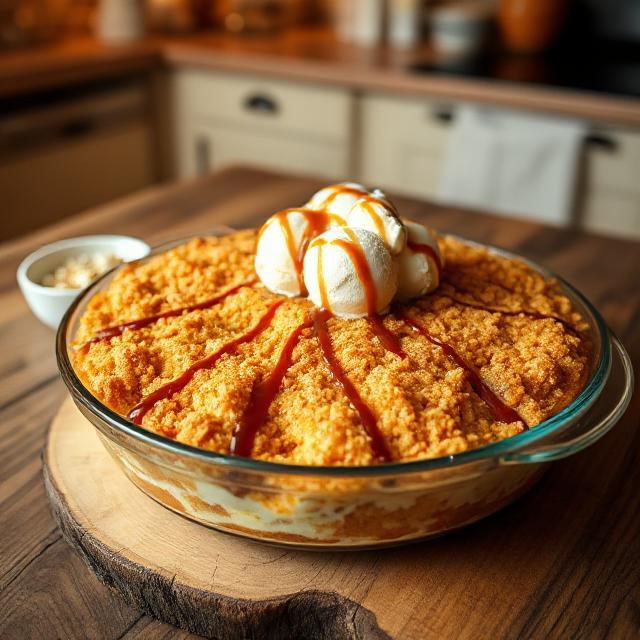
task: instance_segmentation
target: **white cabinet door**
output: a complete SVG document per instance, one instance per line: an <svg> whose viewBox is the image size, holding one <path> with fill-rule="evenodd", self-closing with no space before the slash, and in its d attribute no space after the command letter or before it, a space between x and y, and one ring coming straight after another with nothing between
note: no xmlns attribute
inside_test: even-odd
<svg viewBox="0 0 640 640"><path fill-rule="evenodd" d="M432 198L436 194L449 136L451 108L448 104L430 100L378 95L368 95L363 98L361 107L362 125L362 138L359 159L363 181L367 184L385 187L390 190L409 195Z"/></svg>
<svg viewBox="0 0 640 640"><path fill-rule="evenodd" d="M362 181L369 185L380 186L396 192L423 198L437 199L439 183L450 134L450 116L455 112L455 105L415 98L372 94L363 97L361 112L361 140L359 156ZM628 128L592 123L590 136L585 141L582 166L583 176L578 185L577 202L581 204L578 219L585 228L612 234L640 237L640 131Z"/></svg>
<svg viewBox="0 0 640 640"><path fill-rule="evenodd" d="M182 175L187 178L239 164L271 168L297 174L324 176L331 178L346 176L348 172L347 156L342 148L331 141L310 140L295 134L286 134L278 135L258 130L249 130L219 125L196 125L190 126L184 137L185 147L182 156Z"/></svg>
<svg viewBox="0 0 640 640"><path fill-rule="evenodd" d="M302 83L293 83L245 75L187 69L178 72L174 79L179 177L185 178L232 165L245 164L296 173L348 179L351 167L351 139L353 111L353 96L348 90Z"/></svg>
<svg viewBox="0 0 640 640"><path fill-rule="evenodd" d="M600 189L594 189L587 186L581 218L582 224L587 229L610 235L624 236L640 239L640 196L614 190Z"/></svg>
<svg viewBox="0 0 640 640"><path fill-rule="evenodd" d="M593 131L585 146L584 169L584 190L582 218L585 227L600 232L640 238L640 132L620 127L594 125Z"/></svg>

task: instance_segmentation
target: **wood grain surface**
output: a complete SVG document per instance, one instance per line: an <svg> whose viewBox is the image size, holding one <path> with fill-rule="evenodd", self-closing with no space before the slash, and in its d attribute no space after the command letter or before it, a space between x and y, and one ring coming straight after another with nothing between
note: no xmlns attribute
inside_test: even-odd
<svg viewBox="0 0 640 640"><path fill-rule="evenodd" d="M52 423L43 457L45 485L55 517L65 537L103 583L109 585L133 605L155 617L211 638L242 640L247 637L346 640L365 637L374 640L389 640L380 627L393 628L394 611L386 607L383 598L367 604L373 611L361 605L358 598L369 593L361 588L362 578L371 572L377 555L363 552L319 553L250 542L237 536L225 535L176 515L145 495L129 481L101 443L93 426L81 414L70 398L65 399ZM418 548L403 562L389 553L383 567L379 565L377 580L389 582L384 572L406 572L408 563L424 560Z"/></svg>
<svg viewBox="0 0 640 640"><path fill-rule="evenodd" d="M427 562L414 572L393 575L393 566L416 552L414 548L367 553L358 585L364 603L382 598L398 623L388 631L393 638L612 638L637 637L640 632L640 398L637 393L624 419L598 445L554 465L535 489L506 511L455 535L418 545ZM42 480L40 455L47 426L65 395L55 367L52 332L39 324L29 312L15 284L15 269L26 253L51 240L88 233L124 233L138 235L154 244L222 224L253 226L277 209L303 202L320 182L248 170L232 170L189 184L158 188L68 220L0 248L0 584L0 638L184 638L190 635L139 613L99 582L62 538L49 511ZM398 203L405 216L422 220L437 228L516 250L563 275L591 298L628 348L637 371L640 360L640 244L445 208L398 198ZM387 582L378 582L381 565L389 570ZM428 598L416 596L427 584Z"/></svg>
<svg viewBox="0 0 640 640"><path fill-rule="evenodd" d="M208 32L179 36L152 36L133 42L113 46L88 37L67 38L49 45L0 53L0 96L8 96L35 90L154 69L160 66L178 67L193 66L215 70L270 75L295 81L333 84L359 91L379 91L418 96L493 104L570 115L581 118L640 126L640 99L632 97L579 91L522 83L501 82L451 75L411 72L410 65L436 61L436 55L428 43L409 50L399 50L381 46L366 47L338 41L330 28L308 27L245 38L222 32Z"/></svg>

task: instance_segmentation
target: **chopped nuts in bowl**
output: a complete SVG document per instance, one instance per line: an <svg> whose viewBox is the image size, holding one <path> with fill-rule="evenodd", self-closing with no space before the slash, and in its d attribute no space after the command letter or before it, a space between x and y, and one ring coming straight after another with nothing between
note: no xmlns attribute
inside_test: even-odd
<svg viewBox="0 0 640 640"><path fill-rule="evenodd" d="M40 283L44 286L65 289L82 289L86 287L103 274L122 263L124 261L113 253L97 253L95 254L81 254L76 257L71 257L53 271L46 274Z"/></svg>
<svg viewBox="0 0 640 640"><path fill-rule="evenodd" d="M47 326L56 329L69 306L81 291L106 272L122 263L139 259L147 256L151 248L143 241L133 237L117 235L95 235L66 239L46 245L27 256L18 267L17 280L24 297L35 316Z"/></svg>

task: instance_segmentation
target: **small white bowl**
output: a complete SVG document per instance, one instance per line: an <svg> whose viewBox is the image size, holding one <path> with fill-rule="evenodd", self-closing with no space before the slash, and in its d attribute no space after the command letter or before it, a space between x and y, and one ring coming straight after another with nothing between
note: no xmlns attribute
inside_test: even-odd
<svg viewBox="0 0 640 640"><path fill-rule="evenodd" d="M99 253L112 254L126 262L143 258L150 252L150 247L143 241L133 237L117 235L95 235L66 239L46 245L27 256L20 264L17 271L17 281L24 297L35 316L47 326L56 329L72 301L81 293L82 289L69 289L49 287L41 284L43 277L65 263L69 259L83 254L88 255Z"/></svg>

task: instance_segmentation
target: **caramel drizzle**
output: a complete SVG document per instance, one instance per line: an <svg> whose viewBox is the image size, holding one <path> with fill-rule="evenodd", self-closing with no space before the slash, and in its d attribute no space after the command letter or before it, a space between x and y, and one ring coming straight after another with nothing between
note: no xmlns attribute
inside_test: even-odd
<svg viewBox="0 0 640 640"><path fill-rule="evenodd" d="M347 194L356 196L360 196L358 201L370 217L376 227L378 235L386 242L387 238L386 230L383 222L381 218L374 209L373 204L378 204L393 209L393 206L382 198L370 194L366 190L345 185L333 185L333 191L322 201L322 205L325 209L332 204L340 195Z"/></svg>
<svg viewBox="0 0 640 640"><path fill-rule="evenodd" d="M312 327L332 378L344 392L360 420L370 440L373 455L381 461L391 461L392 457L372 411L364 401L336 358L327 323L331 315L323 272L323 245L330 243L322 238L318 243L317 267L320 296L323 308L299 325L287 339L275 367L268 376L253 388L249 401L236 425L230 442L229 454L250 458L257 433L267 417L269 409L292 362L293 352L304 330ZM341 193L361 194L365 209L372 219L381 237L386 238L384 224L371 204L381 200L357 188L340 185L323 202L324 210L292 209L282 211L275 215L282 227L290 257L295 267L301 292L306 293L302 276L304 256L311 242L333 223L342 226L347 225L343 219L325 210ZM141 424L143 417L158 402L181 390L190 382L197 371L213 367L224 354L233 353L239 346L252 340L269 326L277 309L285 300L276 300L253 328L190 367L176 379L164 385L141 400L127 416L136 424ZM401 347L399 338L385 326L381 317L376 314L377 294L370 267L357 237L351 229L345 228L350 240L338 238L329 242L341 248L349 257L364 289L369 325L385 349L402 358L408 357ZM484 382L478 374L458 353L452 346L435 337L401 310L399 314L401 320L436 346L456 365L464 369L475 392L486 403L495 420L507 423L521 422L527 430L526 424L516 411L504 403ZM163 318L213 306L242 287L254 282L241 284L208 301L102 330L88 343L121 334L127 328L137 329ZM288 218L290 211L301 213L305 218L306 225L298 250ZM423 254L432 260L441 275L442 263L439 255L430 245L408 242L408 246L412 251ZM519 312L499 311L516 316ZM548 317L541 314L528 313L537 317ZM451 297L454 302L466 304Z"/></svg>
<svg viewBox="0 0 640 640"><path fill-rule="evenodd" d="M366 196L370 194L364 189L340 184L327 187L333 190L333 191L325 197L321 204L325 209L335 201L340 195L347 194L357 196Z"/></svg>
<svg viewBox="0 0 640 640"><path fill-rule="evenodd" d="M318 247L317 258L317 276L322 308L330 310L323 268L323 247L328 244L339 246L348 256L352 263L364 291L367 308L367 315L373 318L377 313L377 293L370 267L363 250L355 235L351 229L345 229L349 236L351 241L341 238L335 238L329 241L323 238L317 239L314 245Z"/></svg>
<svg viewBox="0 0 640 640"><path fill-rule="evenodd" d="M505 404L503 400L489 388L479 375L452 346L431 335L423 326L411 318L404 310L400 309L397 313L401 319L416 332L421 334L432 344L440 348L452 363L464 369L467 375L469 382L477 395L485 402L495 420L505 423L521 422L524 426L524 430L528 430L528 425L514 409Z"/></svg>
<svg viewBox="0 0 640 640"><path fill-rule="evenodd" d="M379 315L367 317L368 321L372 330L386 350L398 356L403 359L407 357L407 355L403 350L399 338L385 326L383 320Z"/></svg>
<svg viewBox="0 0 640 640"><path fill-rule="evenodd" d="M212 368L223 355L233 353L239 346L250 341L263 332L270 324L278 307L286 300L280 299L272 303L254 327L244 334L230 341L208 356L194 364L176 379L163 385L142 399L128 414L128 419L140 426L144 416L160 401L166 399L183 389L192 379L198 371Z"/></svg>
<svg viewBox="0 0 640 640"><path fill-rule="evenodd" d="M337 226L346 226L346 221L337 214L330 213L325 210L319 210L304 208L294 208L280 211L273 216L270 222L263 226L258 235L258 240L268 225L273 224L276 219L282 227L289 255L295 270L301 295L305 296L307 292L303 277L303 263L306 252L311 241L324 232L333 224ZM304 218L306 223L300 243L297 249L295 237L288 218L290 213L300 213Z"/></svg>
<svg viewBox="0 0 640 640"><path fill-rule="evenodd" d="M312 319L308 318L299 325L289 336L281 352L275 367L268 376L253 388L248 404L235 427L230 444L229 454L244 457L250 457L257 433L267 417L269 409L280 388L283 379L291 365L293 352L298 343L303 331L313 325Z"/></svg>
<svg viewBox="0 0 640 640"><path fill-rule="evenodd" d="M321 303L321 307L325 309L330 310L328 295L326 284L324 277L323 264L323 248L327 240L317 241L318 246L317 257L317 265L316 263L318 287Z"/></svg>
<svg viewBox="0 0 640 640"><path fill-rule="evenodd" d="M380 201L372 196L368 196L363 198L364 202L361 202L361 205L374 223L378 234L386 244L387 241L387 232L383 220L378 214L373 206L373 201Z"/></svg>
<svg viewBox="0 0 640 640"><path fill-rule="evenodd" d="M138 330L151 325L162 319L175 317L198 310L206 310L220 303L230 295L235 293L242 288L251 286L257 282L254 278L250 281L236 285L228 290L202 302L167 311L154 315L134 320L108 327L99 331L79 348L86 353L90 345L103 340L122 335L125 330Z"/></svg>
<svg viewBox="0 0 640 640"><path fill-rule="evenodd" d="M322 309L315 313L313 319L313 324L316 336L324 358L333 379L342 389L356 412L369 437L372 451L375 457L385 462L391 461L392 457L384 438L378 427L376 419L369 407L363 400L335 357L332 343L328 328L327 322L331 315L328 310Z"/></svg>

